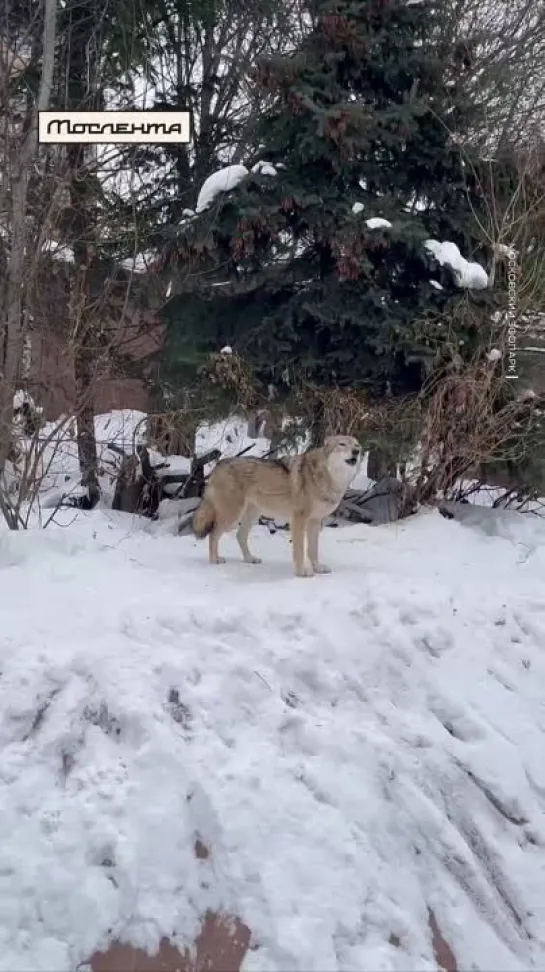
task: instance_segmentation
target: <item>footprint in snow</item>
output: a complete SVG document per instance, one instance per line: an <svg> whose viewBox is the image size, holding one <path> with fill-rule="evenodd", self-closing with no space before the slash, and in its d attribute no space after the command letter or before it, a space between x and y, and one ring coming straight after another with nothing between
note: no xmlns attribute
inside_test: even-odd
<svg viewBox="0 0 545 972"><path fill-rule="evenodd" d="M165 708L172 718L182 729L186 738L190 738L192 734L193 718L191 711L187 705L180 699L179 691L173 688L169 690L167 701L165 704Z"/></svg>

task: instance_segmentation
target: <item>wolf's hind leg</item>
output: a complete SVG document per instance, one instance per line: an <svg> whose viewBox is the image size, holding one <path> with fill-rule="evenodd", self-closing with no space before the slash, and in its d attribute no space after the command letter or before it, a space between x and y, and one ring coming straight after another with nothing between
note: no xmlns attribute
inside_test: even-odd
<svg viewBox="0 0 545 972"><path fill-rule="evenodd" d="M249 505L244 512L239 525L236 535L243 557L244 563L257 564L261 563L261 559L252 555L249 548L248 543L249 534L252 527L259 518L259 511L255 506Z"/></svg>
<svg viewBox="0 0 545 972"><path fill-rule="evenodd" d="M226 562L225 558L219 556L218 551L219 539L224 531L215 526L209 536L209 562L216 565L223 564Z"/></svg>

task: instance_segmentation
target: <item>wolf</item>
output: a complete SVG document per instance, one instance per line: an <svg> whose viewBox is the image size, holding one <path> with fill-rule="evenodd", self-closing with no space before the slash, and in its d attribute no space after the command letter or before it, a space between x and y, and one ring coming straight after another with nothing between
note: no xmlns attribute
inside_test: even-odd
<svg viewBox="0 0 545 972"><path fill-rule="evenodd" d="M361 467L362 449L355 437L338 435L326 438L322 447L313 449L295 457L275 460L243 457L222 460L215 467L208 481L202 501L193 514L192 530L199 539L209 537L209 560L212 565L226 562L218 553L219 537L238 526L237 537L244 562L257 565L261 561L251 553L248 544L250 530L259 517L288 517L291 526L293 563L296 576L307 577L330 572L330 568L319 561L319 537L324 519L335 510ZM308 560L305 554L305 537L308 545Z"/></svg>

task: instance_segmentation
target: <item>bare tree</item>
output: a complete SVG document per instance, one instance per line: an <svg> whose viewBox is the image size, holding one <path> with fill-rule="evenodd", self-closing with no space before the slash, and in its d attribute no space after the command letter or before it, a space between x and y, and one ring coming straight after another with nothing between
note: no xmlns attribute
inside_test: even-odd
<svg viewBox="0 0 545 972"><path fill-rule="evenodd" d="M0 393L0 474L3 469L10 449L14 392L20 367L24 344L23 307L27 279L29 187L38 154L38 113L48 108L53 85L57 23L57 0L43 0L38 17L31 24L30 37L41 22L40 81L36 98L28 97L22 114L13 110L14 105L22 100L16 98L17 81L25 68L25 59L14 53L8 41L2 41L0 71L0 82L2 93L2 120L3 126L2 155L3 172L0 202L6 241L2 246L4 261L3 278L0 284L0 364L1 372Z"/></svg>
<svg viewBox="0 0 545 972"><path fill-rule="evenodd" d="M449 0L444 6L444 21L438 43L453 51L453 83L462 87L482 110L481 124L466 134L466 140L491 156L509 149L532 146L542 138L545 127L545 6L532 0Z"/></svg>
<svg viewBox="0 0 545 972"><path fill-rule="evenodd" d="M70 198L71 233L73 240L75 271L72 277L70 301L70 318L75 342L74 367L75 375L78 454L83 485L87 491L90 507L94 506L99 498L98 460L95 435L93 403L88 393L93 383L93 372L97 357L90 308L97 285L96 265L98 261L97 216L97 183L92 178L88 164L92 146L82 143L68 146L67 153L68 182ZM89 110L100 110L102 99L99 86L100 52L104 10L92 0L69 7L67 29L65 38L67 79L65 94L65 104L68 109Z"/></svg>

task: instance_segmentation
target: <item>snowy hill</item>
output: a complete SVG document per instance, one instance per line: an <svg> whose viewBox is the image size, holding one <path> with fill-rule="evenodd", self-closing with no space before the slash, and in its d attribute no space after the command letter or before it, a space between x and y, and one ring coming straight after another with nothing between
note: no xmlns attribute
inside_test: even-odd
<svg viewBox="0 0 545 972"><path fill-rule="evenodd" d="M312 972L356 970L436 970L438 933L448 943L450 968L521 970L545 968L545 529L537 519L498 513L499 531L481 528L478 517L464 525L429 513L390 527L325 529L323 552L335 573L306 580L292 578L288 534L256 528L255 546L265 563L254 567L239 562L234 537L225 543L230 562L218 569L208 566L206 544L172 535L170 523L149 524L121 514L97 511L88 515L61 514L70 525L16 535L1 531L2 625L0 668L0 972L71 972L114 938L154 952L163 936L183 947L193 942L206 911L236 915L252 933L243 969ZM195 854L198 841L210 857Z"/></svg>

